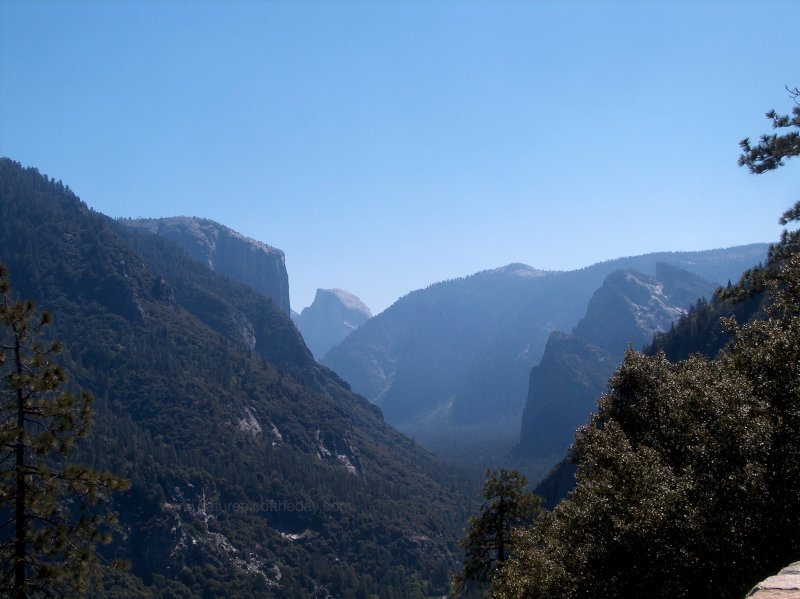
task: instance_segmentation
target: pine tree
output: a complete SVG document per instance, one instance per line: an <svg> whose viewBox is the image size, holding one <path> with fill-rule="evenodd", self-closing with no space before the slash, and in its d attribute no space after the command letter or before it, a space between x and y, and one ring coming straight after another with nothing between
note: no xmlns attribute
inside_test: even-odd
<svg viewBox="0 0 800 599"><path fill-rule="evenodd" d="M44 348L40 341L42 330L52 320L47 312L37 313L31 300L17 301L12 298L7 269L0 264L0 373L2 380L0 391L0 593L16 598L80 596L100 583L101 561L95 550L96 544L110 542L109 528L114 524L114 514L98 507L107 502L110 493L127 487L127 481L109 473L99 473L85 466L68 462L77 441L88 434L92 422L91 395L84 390L78 395L60 389L66 382L65 369L51 360L61 349L57 341Z"/></svg>
<svg viewBox="0 0 800 599"><path fill-rule="evenodd" d="M481 496L486 500L481 507L481 515L470 518L467 536L460 542L466 551L466 558L462 572L458 573L453 580L452 588L455 595L462 593L472 582L476 582L480 588L490 585L497 569L512 553L511 531L513 527L531 523L540 510L541 499L531 492L525 490L528 485L527 478L518 472L501 469L500 472L488 470Z"/></svg>
<svg viewBox="0 0 800 599"><path fill-rule="evenodd" d="M748 138L742 140L739 145L744 152L739 156L738 165L747 167L752 174L762 174L784 166L783 159L800 155L800 88L789 89L787 85L787 90L795 103L791 115L778 115L774 109L765 114L771 120L774 129L787 128L795 128L782 135L762 135L759 144L752 146ZM779 242L770 246L766 265L750 269L743 274L739 285L720 292L720 298L738 301L752 297L764 291L768 285L768 281L776 278L778 268L782 262L800 250L800 231L784 229ZM800 221L800 200L780 217L779 221L782 226Z"/></svg>
<svg viewBox="0 0 800 599"><path fill-rule="evenodd" d="M752 146L748 138L743 139L739 144L743 152L739 158L739 165L748 167L752 173L759 174L783 166L783 158L800 155L800 132L794 130L781 135L762 135L758 144ZM766 113L766 117L772 120L772 129L793 128L800 129L800 90L796 87L790 90L787 85L787 90L796 103L792 111L792 115L778 115L774 109Z"/></svg>

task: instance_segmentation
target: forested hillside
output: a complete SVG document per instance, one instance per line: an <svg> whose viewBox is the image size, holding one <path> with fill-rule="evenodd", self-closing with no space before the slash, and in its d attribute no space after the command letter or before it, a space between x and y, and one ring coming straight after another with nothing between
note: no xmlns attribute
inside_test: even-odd
<svg viewBox="0 0 800 599"><path fill-rule="evenodd" d="M486 448L482 443L505 441L507 452L517 440L532 367L540 363L549 335L555 331L569 334L584 314L590 300L608 275L622 269L632 269L654 277L659 262L679 267L719 285L739 276L743 270L765 259L767 244L754 245L699 252L663 252L611 260L570 272L544 272L522 264L513 264L454 280L441 282L408 294L369 321L328 352L322 360L370 400L381 406L387 421L438 452L446 441L451 454L471 455ZM679 307L685 309L698 298L683 296ZM652 339L652 328L644 341Z"/></svg>
<svg viewBox="0 0 800 599"><path fill-rule="evenodd" d="M378 410L353 392L338 377L315 362L288 317L275 304L248 287L213 273L165 238L133 231L87 208L66 186L5 158L0 163L0 261L8 267L13 288L53 314L52 336L64 342L62 360L72 384L91 391L96 397L94 430L76 457L130 479L132 487L113 501L122 525L107 553L130 560L131 570L108 581L105 597L307 597L315 594L339 596L420 597L444 593L458 553L456 540L466 517L468 501L459 489L462 483L431 456L384 423Z"/></svg>
<svg viewBox="0 0 800 599"><path fill-rule="evenodd" d="M698 297L710 297L715 289L714 284L686 270L659 262L654 278L632 270L620 270L610 274L589 301L585 315L574 328L571 336L556 332L551 334L540 363L531 370L528 397L523 415L517 454L535 460L549 468L565 455L577 429L585 422L605 388L608 380L629 346L639 350L652 340L655 334L667 330Z"/></svg>
<svg viewBox="0 0 800 599"><path fill-rule="evenodd" d="M507 598L539 596L569 599L585 597L710 597L741 599L755 583L796 560L800 547L800 265L800 201L781 216L780 224L792 226L770 250L766 264L745 272L739 283L719 292L711 303L700 302L673 330L656 340L655 353L628 350L587 424L579 430L571 450L577 484L569 496L531 525L517 527L513 537L513 555L492 574L492 597ZM800 155L800 90L789 90L795 104L789 117L767 112L774 129L791 128L786 134L763 135L757 145L743 139L739 164L758 174L782 166L784 158Z"/></svg>

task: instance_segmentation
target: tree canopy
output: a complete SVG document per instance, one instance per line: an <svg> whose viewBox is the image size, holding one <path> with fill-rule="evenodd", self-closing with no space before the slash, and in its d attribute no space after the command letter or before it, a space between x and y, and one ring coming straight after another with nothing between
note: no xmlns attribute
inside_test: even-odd
<svg viewBox="0 0 800 599"><path fill-rule="evenodd" d="M786 232L770 252L766 267L752 271L727 295L732 298L765 289L769 297L765 318L740 325L733 316L722 321L730 340L716 359L696 355L671 363L662 351L650 357L629 350L588 424L580 429L572 449L577 467L575 490L551 512L541 515L533 525L513 530L514 555L501 566L493 582L494 598L538 597L559 598L620 597L684 598L703 596L740 599L754 583L796 559L800 551L800 260L796 232ZM800 154L796 131L783 136L764 136L756 149L744 140L741 162L757 174L782 166L781 158ZM777 127L800 126L800 108L795 107L793 120L768 113ZM800 203L783 215L783 224L800 218Z"/></svg>
<svg viewBox="0 0 800 599"><path fill-rule="evenodd" d="M796 557L800 549L800 283L800 256L794 255L780 267L781 279L770 284L773 300L767 320L750 323L737 330L733 318L726 323L734 338L717 361L698 356L673 364L662 353L649 357L629 350L590 423L579 431L573 450L578 465L576 490L552 511L541 516L535 525L515 531L515 553L500 571L493 593L498 597L728 597L738 599L758 580Z"/></svg>
<svg viewBox="0 0 800 599"><path fill-rule="evenodd" d="M30 597L79 597L100 581L99 568L100 560L94 545L110 541L108 526L116 521L113 513L94 509L105 502L111 492L127 487L127 482L113 474L97 472L85 466L67 462L77 441L88 434L92 422L91 397L85 390L78 395L60 389L66 381L65 369L52 361L61 348L56 341L43 348L39 340L42 330L51 320L47 311L37 315L33 301L16 301L11 296L7 270L0 264L0 369L3 385L0 395L0 558L0 589L18 599Z"/></svg>
<svg viewBox="0 0 800 599"><path fill-rule="evenodd" d="M518 472L502 469L499 471L487 470L486 478L481 495L484 500L481 506L480 515L470 518L466 537L460 542L466 553L463 570L453 578L453 594L460 594L473 582L482 588L491 584L496 571L513 552L511 533L513 527L532 522L540 510L540 499L531 492L526 490L528 483L527 478Z"/></svg>
<svg viewBox="0 0 800 599"><path fill-rule="evenodd" d="M800 104L798 100L800 96L800 90L796 87L792 89L787 88L795 103L791 115L780 115L773 109L766 113L766 117L772 120L773 129L795 128L779 136L777 133L762 135L759 142L752 146L748 137L744 139L739 143L743 153L739 156L739 165L748 167L752 173L759 174L783 166L783 159L789 157L800 155Z"/></svg>

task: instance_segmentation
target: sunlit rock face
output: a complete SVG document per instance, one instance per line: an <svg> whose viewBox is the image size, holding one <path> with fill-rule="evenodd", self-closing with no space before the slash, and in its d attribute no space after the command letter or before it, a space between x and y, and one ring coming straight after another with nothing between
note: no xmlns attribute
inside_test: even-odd
<svg viewBox="0 0 800 599"><path fill-rule="evenodd" d="M700 296L710 297L715 285L701 277L686 270L660 262L653 277L631 269L622 269L609 274L590 299L584 316L575 327L572 335L555 332L550 335L541 362L531 370L527 403L524 410L518 451L526 457L555 463L564 456L578 427L585 424L628 346L638 350L652 341L654 334L667 330Z"/></svg>
<svg viewBox="0 0 800 599"><path fill-rule="evenodd" d="M318 360L322 358L329 349L342 341L345 337L365 323L372 315L370 309L356 296L346 290L338 289L318 289L313 303L302 311L295 321L302 334L306 344Z"/></svg>
<svg viewBox="0 0 800 599"><path fill-rule="evenodd" d="M246 284L268 297L280 307L285 314L290 315L289 287L284 254L281 250L256 240L248 238L216 222L206 219L182 216L157 219L133 219L120 221L125 225L158 234L175 242L194 258L214 271Z"/></svg>
<svg viewBox="0 0 800 599"><path fill-rule="evenodd" d="M701 296L709 297L714 288L714 284L683 269L663 263L658 263L654 277L632 270L619 270L609 275L590 300L585 317L575 327L573 334L616 355L620 354L630 345L635 349L639 349L652 341L655 334L666 330L679 319L680 315Z"/></svg>
<svg viewBox="0 0 800 599"><path fill-rule="evenodd" d="M796 562L783 569L775 575L766 579L754 587L747 596L748 599L797 599L800 595L800 562Z"/></svg>

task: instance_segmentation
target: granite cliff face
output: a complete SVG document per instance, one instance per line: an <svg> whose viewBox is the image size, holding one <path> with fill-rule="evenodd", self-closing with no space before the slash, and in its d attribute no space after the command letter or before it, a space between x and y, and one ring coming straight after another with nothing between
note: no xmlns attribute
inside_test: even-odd
<svg viewBox="0 0 800 599"><path fill-rule="evenodd" d="M701 296L709 297L715 288L714 284L683 269L664 263L657 263L655 277L650 277L633 270L620 270L608 276L600 289L595 292L587 307L586 315L576 326L573 334L615 355L621 355L630 343L636 350L651 342L655 334L666 330Z"/></svg>
<svg viewBox="0 0 800 599"><path fill-rule="evenodd" d="M651 342L656 333L666 331L700 296L710 297L716 285L699 276L677 267L659 262L654 277L632 270L619 270L610 274L589 301L584 318L580 320L570 336L556 332L550 335L541 362L531 370L528 397L523 416L518 452L526 457L555 463L565 455L577 428L585 423L628 346L638 349Z"/></svg>
<svg viewBox="0 0 800 599"><path fill-rule="evenodd" d="M527 401L523 414L518 452L527 457L553 464L563 458L574 437L575 430L587 421L589 415L603 391L607 381L619 363L620 357L577 336L554 332L550 337L540 364L532 368Z"/></svg>
<svg viewBox="0 0 800 599"><path fill-rule="evenodd" d="M527 318L531 304L544 299L549 285L544 284L551 275L523 265L510 265L412 292L366 323L325 355L323 362L344 377L351 385L381 407L387 420L410 434L443 426L485 424L490 420L515 420L521 409L526 375L532 363L531 353L537 360L549 332L545 318L561 324L578 306L556 306L543 310L542 318ZM493 397L487 419L485 397Z"/></svg>
<svg viewBox="0 0 800 599"><path fill-rule="evenodd" d="M618 270L630 269L656 277L658 281L633 285L646 295L642 300L632 293L625 320L640 337L628 337L626 330L614 347L624 348L629 341L651 341L652 333L678 313L698 298L683 275L672 281L666 266L656 272L658 262L674 264L721 285L764 258L766 244L702 252L662 253L616 259L569 272L545 272L519 263L432 285L404 296L328 351L322 360L352 385L353 389L380 406L387 420L431 449L439 450L429 439L441 439L446 435L460 443L488 433L505 442L518 438L521 417L527 395L531 368L540 362L551 332L570 332L586 312L588 302L607 276ZM636 319L655 317L648 303L651 299L672 309L660 320L639 325ZM618 291L608 290L609 302L628 285L624 276L617 283ZM588 337L608 335L600 325L590 332L588 321L584 326ZM658 294L645 285L660 287ZM680 291L688 284L689 294Z"/></svg>
<svg viewBox="0 0 800 599"><path fill-rule="evenodd" d="M341 342L345 337L365 323L372 315L370 310L358 297L347 291L340 289L318 289L313 303L308 307L302 310L301 314L294 319L307 345L315 357L320 360L331 347Z"/></svg>
<svg viewBox="0 0 800 599"><path fill-rule="evenodd" d="M182 247L196 260L204 264L214 271L246 284L273 300L286 314L290 315L289 287L284 254L281 250L244 236L216 222L206 219L182 216L157 219L122 219L121 223L133 228L143 229L170 239Z"/></svg>
<svg viewBox="0 0 800 599"><path fill-rule="evenodd" d="M747 595L747 599L798 599L800 596L800 561L791 564L774 575L769 577L754 587Z"/></svg>

